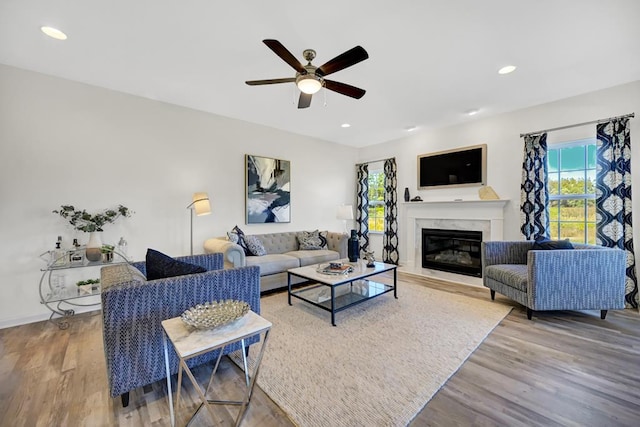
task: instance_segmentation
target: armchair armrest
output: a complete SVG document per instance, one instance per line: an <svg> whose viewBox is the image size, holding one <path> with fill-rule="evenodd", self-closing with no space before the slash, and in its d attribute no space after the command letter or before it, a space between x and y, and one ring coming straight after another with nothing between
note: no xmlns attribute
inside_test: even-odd
<svg viewBox="0 0 640 427"><path fill-rule="evenodd" d="M484 241L481 246L481 250L483 269L487 266L499 264L527 264L527 254L533 245L534 241Z"/></svg>
<svg viewBox="0 0 640 427"><path fill-rule="evenodd" d="M243 248L237 244L223 238L212 238L206 240L204 243L204 248L206 253L214 253L218 252L223 254L224 258L224 266L227 268L233 268L244 267L246 264L245 253Z"/></svg>
<svg viewBox="0 0 640 427"><path fill-rule="evenodd" d="M528 254L528 285L527 296L530 308L537 310L588 309L620 309L624 307L626 256L623 250L592 246L587 248L581 245L584 249L562 250L531 250Z"/></svg>

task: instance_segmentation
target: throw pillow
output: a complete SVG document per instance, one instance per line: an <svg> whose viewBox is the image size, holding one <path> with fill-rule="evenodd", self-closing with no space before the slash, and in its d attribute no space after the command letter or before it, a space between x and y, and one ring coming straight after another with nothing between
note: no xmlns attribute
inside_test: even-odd
<svg viewBox="0 0 640 427"><path fill-rule="evenodd" d="M190 274L207 272L206 268L177 260L153 249L148 249L146 255L146 262L147 280L153 280Z"/></svg>
<svg viewBox="0 0 640 427"><path fill-rule="evenodd" d="M245 253L245 255L252 255L247 245L246 240L246 236L242 230L236 225L231 231L227 233L229 240L241 246Z"/></svg>
<svg viewBox="0 0 640 427"><path fill-rule="evenodd" d="M244 240L249 251L250 255L259 256L263 256L267 254L266 250L265 250L264 246L258 237L250 235L251 236L244 236Z"/></svg>
<svg viewBox="0 0 640 427"><path fill-rule="evenodd" d="M568 249L575 249L571 243L568 239L564 240L552 240L545 238L539 238L535 240L533 245L532 250L545 250Z"/></svg>
<svg viewBox="0 0 640 427"><path fill-rule="evenodd" d="M310 232L304 231L297 233L297 238L299 245L299 250L318 250L327 248L327 243L326 232L320 232L317 230Z"/></svg>

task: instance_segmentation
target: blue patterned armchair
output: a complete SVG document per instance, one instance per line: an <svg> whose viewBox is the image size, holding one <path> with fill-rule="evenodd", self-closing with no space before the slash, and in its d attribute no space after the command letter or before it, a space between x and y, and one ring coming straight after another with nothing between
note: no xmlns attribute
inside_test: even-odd
<svg viewBox="0 0 640 427"><path fill-rule="evenodd" d="M561 250L532 250L534 241L488 241L482 243L482 258L483 284L491 290L491 298L495 300L495 291L527 307L527 318L532 319L533 311L558 310L600 310L602 320L606 315L608 309L624 309L626 255L624 251L592 245L580 244L573 244L575 249Z"/></svg>
<svg viewBox="0 0 640 427"><path fill-rule="evenodd" d="M166 378L162 340L161 320L178 316L187 309L203 302L224 299L235 299L247 302L255 313L260 313L259 267L251 267L223 270L223 254L211 254L180 257L175 259L207 268L206 272L149 281L145 280L146 268L144 262L106 266L101 269L103 333L107 372L111 397L121 396L123 407L129 404L129 391ZM189 366L196 366L217 358L218 352L212 352L189 360ZM174 352L169 351L171 373L177 373L178 360ZM239 349L240 343L224 348L224 355ZM259 337L248 339L247 344L256 343Z"/></svg>

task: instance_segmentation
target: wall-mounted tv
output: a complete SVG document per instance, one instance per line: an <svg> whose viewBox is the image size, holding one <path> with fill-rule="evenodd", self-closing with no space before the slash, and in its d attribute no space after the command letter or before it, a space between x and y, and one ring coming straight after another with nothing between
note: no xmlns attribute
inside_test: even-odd
<svg viewBox="0 0 640 427"><path fill-rule="evenodd" d="M417 159L418 183L418 189L427 189L460 186L478 186L486 184L486 154L487 148L486 144L478 145L427 154L419 155Z"/></svg>

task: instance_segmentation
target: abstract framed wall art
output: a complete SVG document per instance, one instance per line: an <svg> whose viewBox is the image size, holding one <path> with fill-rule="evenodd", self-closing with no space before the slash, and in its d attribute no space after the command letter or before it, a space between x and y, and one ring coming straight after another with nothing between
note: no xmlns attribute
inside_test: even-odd
<svg viewBox="0 0 640 427"><path fill-rule="evenodd" d="M246 224L267 223L290 223L290 161L252 155L246 155Z"/></svg>

